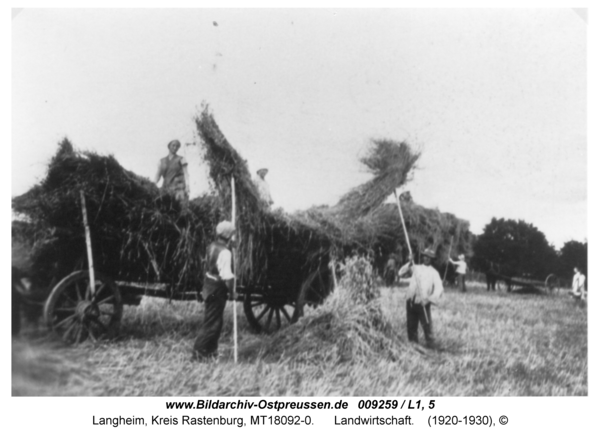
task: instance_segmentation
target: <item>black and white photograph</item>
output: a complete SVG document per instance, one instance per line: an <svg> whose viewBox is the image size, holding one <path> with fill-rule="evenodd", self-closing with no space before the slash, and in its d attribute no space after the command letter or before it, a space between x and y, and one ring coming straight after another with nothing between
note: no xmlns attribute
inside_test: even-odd
<svg viewBox="0 0 600 436"><path fill-rule="evenodd" d="M156 8L140 9L13 8L11 26L11 246L12 252L10 397L86 397L301 398L582 398L590 396L589 314L588 227L588 195L589 11L584 8Z"/></svg>

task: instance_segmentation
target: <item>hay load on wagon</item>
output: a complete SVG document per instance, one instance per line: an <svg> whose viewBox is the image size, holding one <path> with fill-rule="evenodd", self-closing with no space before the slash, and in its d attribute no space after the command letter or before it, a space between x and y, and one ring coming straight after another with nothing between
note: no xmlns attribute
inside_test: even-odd
<svg viewBox="0 0 600 436"><path fill-rule="evenodd" d="M49 165L46 177L26 194L13 199L13 211L28 218L26 235L32 248L31 265L37 280L50 287L68 273L87 268L84 232L81 216L80 192L84 191L90 222L95 268L118 281L168 284L168 298L178 298L181 292L195 293L201 289L204 253L218 221L231 218L231 180L233 176L237 195L238 252L237 273L244 298L244 308L251 326L259 331L272 330L295 320L301 314L304 303L320 303L333 287L332 261L340 260L354 252L370 253L377 261L402 248L402 234L396 210L382 203L399 186L406 182L419 156L407 144L382 140L375 141L362 160L373 175L372 180L350 191L334 206L316 207L292 214L269 209L261 202L245 162L224 136L209 111L205 109L194 121L202 144L202 154L209 167L214 191L191 201L188 208L184 208L170 195L162 192L150 181L122 168L114 157L88 152L76 152L68 140L64 140ZM403 202L412 243L417 246L434 243L441 247L459 230L468 236L468 227L451 215L425 209L409 202Z"/></svg>
<svg viewBox="0 0 600 436"><path fill-rule="evenodd" d="M221 217L214 196L206 195L191 201L188 209L183 209L171 195L163 193L150 181L122 168L113 156L103 156L90 152L75 152L69 140L61 141L58 151L49 164L46 177L28 192L12 200L13 211L27 218L28 236L32 246L31 267L38 280L55 281L75 269L84 269L87 263L80 197L80 192L84 192L90 224L95 267L115 279L137 282L163 282L189 289L197 287L201 281L198 272L202 267L201 258L198 254L213 236L214 223Z"/></svg>

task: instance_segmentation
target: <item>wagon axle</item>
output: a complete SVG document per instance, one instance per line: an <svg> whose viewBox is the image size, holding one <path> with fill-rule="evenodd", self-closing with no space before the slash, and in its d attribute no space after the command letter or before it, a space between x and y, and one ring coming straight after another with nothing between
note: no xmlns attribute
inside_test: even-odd
<svg viewBox="0 0 600 436"><path fill-rule="evenodd" d="M78 317L81 322L88 322L93 320L97 320L100 316L100 312L98 306L94 303L90 301L84 300L78 303L76 309L76 313Z"/></svg>

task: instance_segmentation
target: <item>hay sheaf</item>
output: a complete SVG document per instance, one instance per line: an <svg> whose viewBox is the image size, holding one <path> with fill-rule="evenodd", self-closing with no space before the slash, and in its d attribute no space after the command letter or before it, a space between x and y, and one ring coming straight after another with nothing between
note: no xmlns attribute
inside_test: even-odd
<svg viewBox="0 0 600 436"><path fill-rule="evenodd" d="M375 283L371 262L363 257L355 257L347 260L342 267L344 276L340 284L326 301L312 313L308 314L297 323L273 335L262 347L260 354L263 359L273 361L291 359L295 362L317 364L325 362L343 362L350 361L356 363L367 362L379 357L397 362L409 348L384 314L378 289Z"/></svg>
<svg viewBox="0 0 600 436"><path fill-rule="evenodd" d="M346 288L336 288L329 298L312 313L307 315L294 324L270 337L260 352L261 357L267 361L275 361L291 359L295 362L318 364L325 362L364 362L379 356L391 360L398 360L408 347L402 340L399 333L393 329L390 322L383 317L379 300L364 305L354 304L348 300Z"/></svg>
<svg viewBox="0 0 600 436"><path fill-rule="evenodd" d="M335 214L340 214L343 220L349 221L366 216L378 208L390 194L407 182L411 173L415 168L416 163L420 157L420 153L414 152L406 142L400 142L387 139L374 139L364 156L359 160L373 176L371 180L353 189L342 197L334 208Z"/></svg>

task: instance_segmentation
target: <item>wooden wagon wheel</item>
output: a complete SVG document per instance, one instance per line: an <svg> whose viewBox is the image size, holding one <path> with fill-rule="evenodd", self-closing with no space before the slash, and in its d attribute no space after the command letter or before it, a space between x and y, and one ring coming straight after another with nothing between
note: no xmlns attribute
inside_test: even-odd
<svg viewBox="0 0 600 436"><path fill-rule="evenodd" d="M510 290L507 280L503 279L498 279L496 283L496 287L498 291L508 293Z"/></svg>
<svg viewBox="0 0 600 436"><path fill-rule="evenodd" d="M61 280L52 290L44 306L44 318L48 328L68 343L80 343L89 337L93 341L112 337L117 331L122 317L123 305L119 289L111 280L101 274L95 273L95 292L92 296L88 271L76 271Z"/></svg>
<svg viewBox="0 0 600 436"><path fill-rule="evenodd" d="M559 287L559 282L558 277L554 274L549 274L545 280L545 289L547 293L554 293Z"/></svg>
<svg viewBox="0 0 600 436"><path fill-rule="evenodd" d="M284 295L280 295L270 292L251 291L246 293L243 306L246 317L252 329L257 333L271 333L296 322L299 316L298 306L296 302L291 300Z"/></svg>

